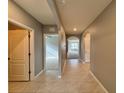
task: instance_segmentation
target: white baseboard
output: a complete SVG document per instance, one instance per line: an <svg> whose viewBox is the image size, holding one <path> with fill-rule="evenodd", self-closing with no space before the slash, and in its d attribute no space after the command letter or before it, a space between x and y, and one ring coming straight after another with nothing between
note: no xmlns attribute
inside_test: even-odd
<svg viewBox="0 0 124 93"><path fill-rule="evenodd" d="M91 70L90 73L96 81L105 92L105 93L109 93L107 90L102 84L96 77Z"/></svg>
<svg viewBox="0 0 124 93"><path fill-rule="evenodd" d="M44 70L41 70L35 77L35 79L42 74Z"/></svg>

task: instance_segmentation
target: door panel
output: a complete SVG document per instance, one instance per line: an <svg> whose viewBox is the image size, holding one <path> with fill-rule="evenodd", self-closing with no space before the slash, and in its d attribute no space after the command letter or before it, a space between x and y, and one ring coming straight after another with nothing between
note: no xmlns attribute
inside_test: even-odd
<svg viewBox="0 0 124 93"><path fill-rule="evenodd" d="M29 54L28 56L29 51L29 47L28 43L29 45L28 41L29 42L28 38L29 40L28 35L28 31L24 30L9 30L8 34L9 36L8 41L9 41L8 43L9 47L8 45L9 50L8 48L9 54L9 62L8 60L9 64L8 62L9 66L9 81L25 81L29 80Z"/></svg>

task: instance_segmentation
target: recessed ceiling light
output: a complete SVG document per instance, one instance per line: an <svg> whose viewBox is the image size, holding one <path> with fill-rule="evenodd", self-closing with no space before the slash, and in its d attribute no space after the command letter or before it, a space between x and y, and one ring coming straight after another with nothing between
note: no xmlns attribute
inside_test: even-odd
<svg viewBox="0 0 124 93"><path fill-rule="evenodd" d="M73 28L73 31L77 31L77 28Z"/></svg>

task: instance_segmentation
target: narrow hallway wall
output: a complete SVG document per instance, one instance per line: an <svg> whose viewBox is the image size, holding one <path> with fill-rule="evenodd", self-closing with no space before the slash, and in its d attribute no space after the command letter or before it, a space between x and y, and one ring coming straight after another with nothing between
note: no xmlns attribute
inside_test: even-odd
<svg viewBox="0 0 124 93"><path fill-rule="evenodd" d="M116 93L116 39L115 41L116 37L116 12L115 7L116 9L115 0L112 1L112 2L103 12L86 30L86 31L90 31L91 35L91 70L94 74L99 80L103 85L109 92L110 93Z"/></svg>
<svg viewBox="0 0 124 93"><path fill-rule="evenodd" d="M60 43L59 48L59 50L60 54L59 52L60 57L58 58L60 58L59 62L60 60L60 71L61 73L60 74L62 75L64 68L65 63L66 65L66 37L63 27L61 25L61 28L59 32L59 41L60 39L59 45Z"/></svg>

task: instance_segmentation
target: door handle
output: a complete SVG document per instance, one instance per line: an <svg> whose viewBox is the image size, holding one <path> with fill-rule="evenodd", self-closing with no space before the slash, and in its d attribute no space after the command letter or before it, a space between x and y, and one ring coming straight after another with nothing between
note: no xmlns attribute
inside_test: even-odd
<svg viewBox="0 0 124 93"><path fill-rule="evenodd" d="M10 58L7 59L10 60Z"/></svg>

